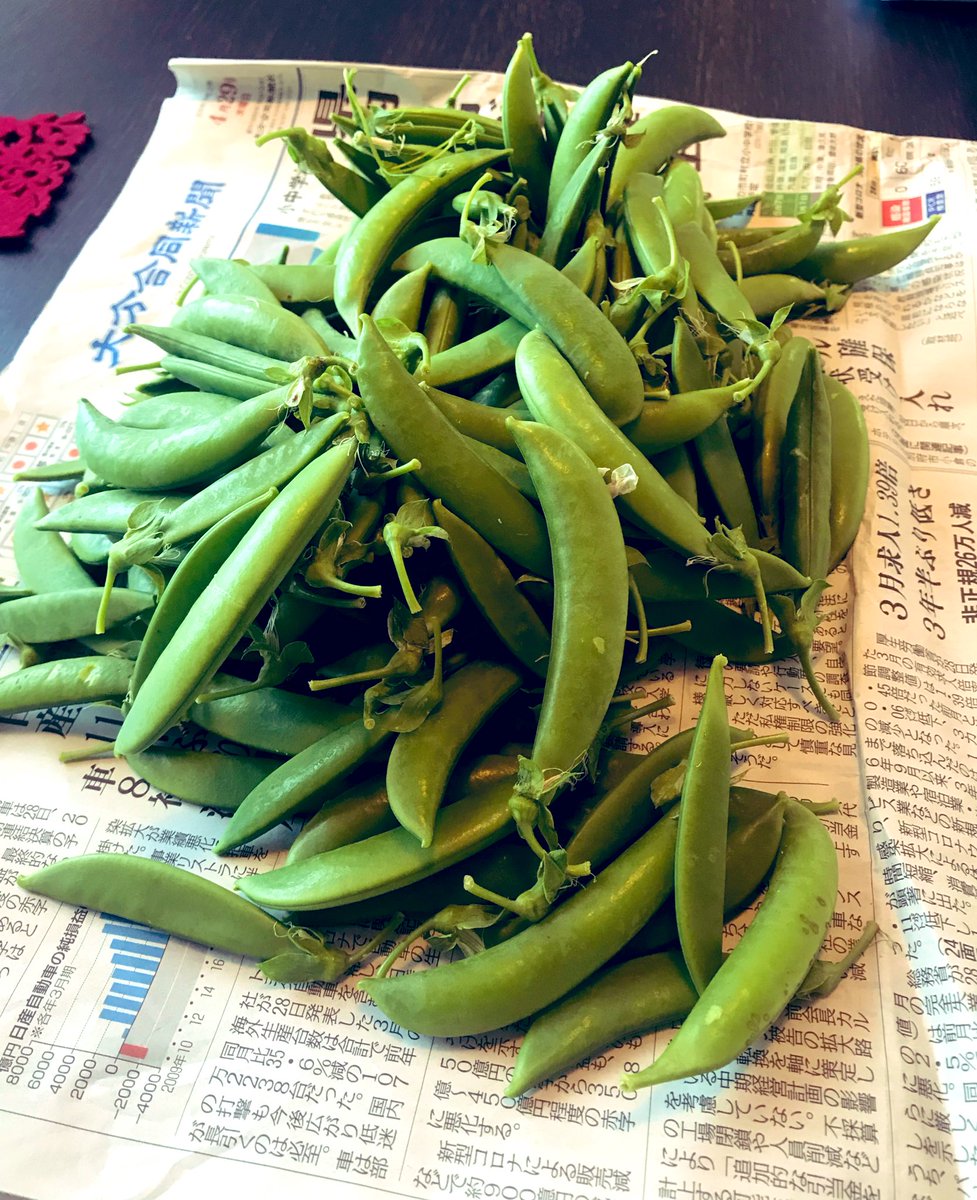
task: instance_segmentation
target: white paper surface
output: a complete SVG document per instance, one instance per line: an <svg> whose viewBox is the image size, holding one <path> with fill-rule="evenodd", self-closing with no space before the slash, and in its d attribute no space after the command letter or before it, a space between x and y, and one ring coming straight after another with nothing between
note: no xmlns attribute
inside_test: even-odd
<svg viewBox="0 0 977 1200"><path fill-rule="evenodd" d="M859 542L822 601L816 665L844 720L833 728L814 706L795 661L727 673L733 722L792 734L790 750L762 747L745 758L745 782L841 803L828 823L842 862L839 904L823 953L838 958L872 917L883 933L830 999L796 1007L736 1063L716 1074L623 1097L616 1086L626 1064L648 1065L669 1032L633 1039L518 1101L502 1098L519 1031L432 1041L391 1026L353 985L272 986L247 962L21 893L16 874L67 855L105 849L154 856L223 881L274 865L289 837L280 830L228 860L209 853L225 818L161 796L114 758L61 765L58 752L112 739L112 710L59 709L0 721L5 786L0 817L0 1188L37 1199L190 1196L286 1187L291 1197L449 1196L527 1200L761 1200L812 1195L864 1200L973 1195L977 1168L977 618L975 297L977 145L722 115L729 137L702 145L700 167L712 195L816 192L860 162L866 171L846 192L856 235L945 212L943 222L908 263L859 287L841 314L800 327L863 403L871 432L872 484ZM292 165L279 141L256 150L255 135L295 123L325 133L344 99L341 64L175 60L178 88L122 193L73 266L0 381L5 412L0 449L0 569L14 581L9 529L24 489L10 480L18 468L66 456L78 396L109 402L121 392L113 367L151 360L152 349L121 332L128 321L165 322L198 254L267 259L284 240L304 262L344 226L341 212L319 185ZM358 92L385 104L443 103L458 73L361 66ZM646 728L648 744L695 721L705 682L705 668L677 654L652 679L678 702ZM477 74L462 99L494 112L502 77Z"/></svg>

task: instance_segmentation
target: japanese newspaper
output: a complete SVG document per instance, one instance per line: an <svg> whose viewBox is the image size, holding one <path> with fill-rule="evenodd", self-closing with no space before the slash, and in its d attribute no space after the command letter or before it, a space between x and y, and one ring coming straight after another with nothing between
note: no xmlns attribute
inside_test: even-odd
<svg viewBox="0 0 977 1200"><path fill-rule="evenodd" d="M391 1024L349 978L335 984L273 985L245 961L96 912L60 905L17 889L16 876L69 855L108 850L177 864L224 884L280 862L290 834L280 829L225 859L210 853L226 818L156 791L121 760L97 754L119 726L116 709L63 707L0 720L5 785L0 810L0 1189L33 1200L202 1196L210 1189L287 1189L289 1197L451 1196L506 1200L767 1200L811 1196L866 1200L936 1199L977 1194L977 391L975 264L977 260L977 145L719 113L729 136L692 148L712 196L764 194L754 222L781 225L856 164L865 170L845 188L846 237L944 218L920 249L900 267L859 286L840 313L801 324L830 371L859 395L868 421L872 468L867 510L854 551L832 577L815 646L817 672L843 719L832 726L812 703L796 660L726 672L733 722L790 735L790 748L759 747L739 761L744 783L839 804L825 820L841 859L840 896L823 954L839 958L872 918L882 932L830 998L792 1006L750 1050L721 1071L628 1096L617 1088L622 1071L649 1064L671 1035L668 1030L632 1038L517 1100L503 1097L522 1030L432 1041ZM164 325L200 254L266 261L287 243L290 261L308 261L343 229L347 217L315 180L291 163L280 140L256 149L256 136L295 124L330 137L336 114L349 111L341 64L175 60L177 87L129 180L0 379L0 574L14 582L10 527L26 490L13 473L71 453L73 410L82 394L109 410L127 388L114 369L146 361L146 345L124 331L133 320ZM631 748L647 747L694 721L703 695L707 664L678 650L662 659L647 686L677 702L645 724ZM361 66L355 83L362 98L388 106L444 103L461 73ZM496 113L502 76L475 74L461 102ZM361 945L371 930L337 930L337 945ZM418 952L421 967L438 961L435 949ZM639 98L638 112L666 102Z"/></svg>

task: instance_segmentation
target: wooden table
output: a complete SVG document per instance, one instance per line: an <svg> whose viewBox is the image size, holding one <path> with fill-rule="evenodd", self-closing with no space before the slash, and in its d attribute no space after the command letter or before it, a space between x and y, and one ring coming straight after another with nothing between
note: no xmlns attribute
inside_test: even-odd
<svg viewBox="0 0 977 1200"><path fill-rule="evenodd" d="M582 3L578 0L538 0L533 6L483 1L426 0L422 3L335 4L317 0L125 0L3 0L0 39L0 113L29 117L38 112L84 110L94 136L50 214L20 245L0 249L0 367L7 362L66 270L119 191L155 125L160 104L174 90L166 61L173 56L342 60L503 70L520 34L531 27L544 70L569 82L584 82L609 65L656 50L639 87L643 93L758 115L844 123L896 133L977 139L977 74L972 67L977 38L977 3L903 3L878 0L694 0L690 3Z"/></svg>

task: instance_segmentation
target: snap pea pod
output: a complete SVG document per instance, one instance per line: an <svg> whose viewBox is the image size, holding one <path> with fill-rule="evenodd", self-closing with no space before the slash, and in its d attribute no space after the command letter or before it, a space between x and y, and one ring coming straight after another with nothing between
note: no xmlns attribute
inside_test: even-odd
<svg viewBox="0 0 977 1200"><path fill-rule="evenodd" d="M619 519L603 479L583 451L561 432L539 423L513 421L511 428L536 487L547 524L553 563L554 609L550 654L532 757L543 772L556 772L558 780L576 768L592 744L615 691L623 657L628 601L627 566Z"/></svg>
<svg viewBox="0 0 977 1200"><path fill-rule="evenodd" d="M257 276L249 265L239 260L214 257L198 257L189 264L209 295L249 296L276 306L280 301L273 291Z"/></svg>
<svg viewBox="0 0 977 1200"><path fill-rule="evenodd" d="M289 390L287 386L269 391L237 406L233 411L189 427L148 430L124 426L107 418L85 400L80 400L76 425L76 440L88 463L105 478L120 487L146 490L175 488L205 480L233 466L257 446L273 427L282 419Z"/></svg>
<svg viewBox="0 0 977 1200"><path fill-rule="evenodd" d="M607 207L612 207L623 195L628 182L637 173L657 174L670 158L689 145L712 138L725 136L725 130L716 119L702 109L689 105L668 105L640 117L629 129L627 141L618 148L608 188Z"/></svg>
<svg viewBox="0 0 977 1200"><path fill-rule="evenodd" d="M377 896L435 874L501 839L513 827L508 805L513 785L507 776L479 793L466 797L443 809L431 847L421 847L416 837L400 827L262 874L240 879L235 886L256 903L275 908L300 911L338 906Z"/></svg>
<svg viewBox="0 0 977 1200"><path fill-rule="evenodd" d="M710 197L705 200L706 207L715 221L726 220L746 212L763 199L763 192L746 196L734 197L727 199L714 199Z"/></svg>
<svg viewBox="0 0 977 1200"><path fill-rule="evenodd" d="M423 332L431 354L441 353L457 343L463 317L460 293L443 283L436 288L432 297L424 323Z"/></svg>
<svg viewBox="0 0 977 1200"><path fill-rule="evenodd" d="M826 280L839 284L852 284L889 270L914 252L941 219L937 214L921 225L898 230L889 233L823 243L807 252L803 259L791 264L795 273L807 279Z"/></svg>
<svg viewBox="0 0 977 1200"><path fill-rule="evenodd" d="M768 318L785 306L802 306L806 308L821 305L834 312L839 306L844 297L834 295L820 285L790 274L776 273L749 275L739 282L740 288L758 317Z"/></svg>
<svg viewBox="0 0 977 1200"><path fill-rule="evenodd" d="M480 727L519 687L522 679L518 673L502 665L486 662L472 662L464 665L445 682L443 703L416 730L398 735L387 761L386 779L388 799L392 811L401 826L418 838L423 847L431 847L435 834L435 825L450 773L465 747Z"/></svg>
<svg viewBox="0 0 977 1200"><path fill-rule="evenodd" d="M794 648L789 639L782 634L774 635L771 644L766 643L762 626L750 616L737 612L713 600L693 602L646 604L646 612L649 623L658 626L674 625L689 619L693 625L690 631L670 634L673 640L698 654L710 657L721 651L732 664L760 664L793 656Z"/></svg>
<svg viewBox="0 0 977 1200"><path fill-rule="evenodd" d="M549 1005L585 979L611 957L651 915L670 891L677 820L669 814L614 860L590 883L536 924L476 956L425 971L363 981L360 986L387 1016L419 1034L439 1037L472 1035L507 1026Z"/></svg>
<svg viewBox="0 0 977 1200"><path fill-rule="evenodd" d="M289 361L261 353L176 325L165 327L140 324L125 326L125 331L143 338L163 350L166 356L188 360L229 373L233 376L243 375L262 382L265 391L269 390L269 371L288 367ZM165 369L166 357L162 360ZM213 389L220 394L222 389Z"/></svg>
<svg viewBox="0 0 977 1200"><path fill-rule="evenodd" d="M16 519L13 532L13 549L20 582L29 592L40 593L89 588L95 586L94 581L57 532L38 529L34 525L49 513L42 489L36 488L25 501Z"/></svg>
<svg viewBox="0 0 977 1200"><path fill-rule="evenodd" d="M680 445L650 458L652 465L666 482L671 490L696 512L699 508L698 493L698 483L693 465L686 446Z"/></svg>
<svg viewBox="0 0 977 1200"><path fill-rule="evenodd" d="M510 147L510 164L515 175L526 178L530 208L540 221L545 216L549 177L549 165L535 96L533 64L532 37L527 32L518 42L505 74L502 96L502 135L505 145Z"/></svg>
<svg viewBox="0 0 977 1200"><path fill-rule="evenodd" d="M416 473L431 495L439 496L486 537L495 547L536 574L548 574L549 550L544 522L532 505L474 452L402 366L369 317L363 317L357 381L369 418L401 459L420 457L422 465Z"/></svg>
<svg viewBox="0 0 977 1200"><path fill-rule="evenodd" d="M116 740L118 754L145 749L186 713L192 701L204 688L289 569L338 498L353 467L356 444L352 438L325 451L285 486L218 570L158 658L134 700Z"/></svg>
<svg viewBox="0 0 977 1200"><path fill-rule="evenodd" d="M320 304L332 299L335 267L334 261L322 254L309 264L288 263L282 264L254 264L250 268L281 303L297 304L301 303Z"/></svg>
<svg viewBox="0 0 977 1200"><path fill-rule="evenodd" d="M251 692L196 703L193 708L193 721L210 732L235 742L276 755L294 755L320 739L330 730L349 720L349 709L328 699L290 692L280 688L263 688Z"/></svg>
<svg viewBox="0 0 977 1200"><path fill-rule="evenodd" d="M779 526L784 557L801 571L815 580L825 580L829 569L831 536L830 519L832 479L831 464L831 411L827 396L819 353L811 346L799 381L797 393L789 411L781 449L782 505Z"/></svg>
<svg viewBox="0 0 977 1200"><path fill-rule="evenodd" d="M646 455L658 454L698 438L700 434L708 430L732 408L740 403L744 395L744 383L676 393L663 400L646 400L637 419L622 427L622 432Z"/></svg>
<svg viewBox="0 0 977 1200"><path fill-rule="evenodd" d="M448 238L425 242L404 254L398 264L408 270L430 260L434 273L482 297L516 318L528 328L541 327L568 358L599 405L615 422L622 423L638 417L643 399L643 388L637 363L623 338L613 328L605 316L556 268L525 251L502 245L488 248L489 266L471 262L470 248L459 238Z"/></svg>
<svg viewBox="0 0 977 1200"><path fill-rule="evenodd" d="M263 134L255 143L260 146L273 139L281 139L285 141L289 156L294 162L313 174L322 185L354 214L361 217L376 204L386 190L382 182L375 182L333 160L326 141L316 137L301 127L293 127Z"/></svg>
<svg viewBox="0 0 977 1200"><path fill-rule="evenodd" d="M205 390L217 392L241 400L252 399L267 392L269 381L265 378L259 378L177 355L164 354L159 365L171 376L182 383Z"/></svg>
<svg viewBox="0 0 977 1200"><path fill-rule="evenodd" d="M130 706L166 648L176 635L188 613L206 589L218 570L252 527L259 514L265 510L275 497L276 490L268 489L218 520L193 547L180 564L164 591L142 640L132 676L128 701ZM111 591L107 597L103 594L100 620L115 593Z"/></svg>
<svg viewBox="0 0 977 1200"><path fill-rule="evenodd" d="M626 62L601 73L588 84L570 110L554 154L547 197L546 221L550 221L560 199L570 185L574 173L585 158L595 138L609 124L615 109L625 95L631 91L641 71L631 62Z"/></svg>
<svg viewBox="0 0 977 1200"><path fill-rule="evenodd" d="M307 356L318 356L327 353L327 347L309 325L277 302L262 301L250 296L206 296L179 307L171 324L176 326L274 358L291 362Z"/></svg>
<svg viewBox="0 0 977 1200"><path fill-rule="evenodd" d="M831 481L829 570L833 570L844 558L854 541L864 511L869 477L869 448L865 417L858 399L836 378L827 374L824 379L831 416Z"/></svg>
<svg viewBox="0 0 977 1200"><path fill-rule="evenodd" d="M703 702L691 742L678 815L674 889L676 918L683 957L697 991L701 994L722 963L722 946L726 849L730 780L730 735L722 674L728 660L717 654L710 669Z"/></svg>
<svg viewBox="0 0 977 1200"><path fill-rule="evenodd" d="M312 307L302 310L301 319L307 323L328 349L332 353L355 360L356 340L336 329L326 318L318 308Z"/></svg>
<svg viewBox="0 0 977 1200"><path fill-rule="evenodd" d="M506 425L509 414L505 408L493 408L454 395L422 383L421 387L441 412L459 432L484 444L489 445L510 455L516 455L515 441Z"/></svg>
<svg viewBox="0 0 977 1200"><path fill-rule="evenodd" d="M750 598L753 594L752 583L744 577L731 572L703 568L665 547L644 550L645 564L632 565L631 572L643 599L649 602L672 603L700 601L710 598L715 600ZM789 563L775 555L761 555L765 587L769 593L803 590L810 585L810 577L803 576Z"/></svg>
<svg viewBox="0 0 977 1200"><path fill-rule="evenodd" d="M679 1030L651 1067L623 1076L622 1088L627 1091L716 1070L732 1061L769 1027L800 987L814 961L834 911L838 876L837 856L831 838L818 818L798 802L788 799L785 810L783 839L764 902L736 947L716 973Z"/></svg>
<svg viewBox="0 0 977 1200"><path fill-rule="evenodd" d="M687 222L701 220L705 202L701 176L693 163L682 159L676 159L668 167L664 176L662 194L667 212L672 223L676 227Z"/></svg>
<svg viewBox="0 0 977 1200"><path fill-rule="evenodd" d="M764 231L770 236L763 236L740 245L736 256L720 243L716 253L725 270L731 275L755 276L790 271L800 275L799 264L810 256L819 243L825 227L824 220L805 220L777 232Z"/></svg>
<svg viewBox="0 0 977 1200"><path fill-rule="evenodd" d="M760 513L769 534L777 535L781 503L781 450L791 407L796 395L802 374L813 344L803 337L794 337L788 343L757 396L757 405L759 417L758 442L754 450L754 479L759 501Z"/></svg>
<svg viewBox="0 0 977 1200"><path fill-rule="evenodd" d="M478 533L436 499L433 503L435 518L448 535L448 547L453 563L464 586L491 627L518 661L537 675L545 678L549 659L550 639L547 629L516 584L507 567Z"/></svg>
<svg viewBox="0 0 977 1200"><path fill-rule="evenodd" d="M13 644L23 643L30 645L67 641L93 635L95 631L101 591L97 588L83 587L77 589L33 595L0 603L0 638L12 639ZM125 589L115 589L106 614L106 629L122 623L152 607L153 599L142 593Z"/></svg>
<svg viewBox="0 0 977 1200"><path fill-rule="evenodd" d="M334 285L334 300L337 309L353 335L359 335L359 316L367 310L368 298L378 275L391 254L398 239L441 201L459 188L467 177L478 174L501 156L500 149L462 151L424 163L400 181L394 189L378 199L347 236L337 258ZM417 261L410 269L423 264Z"/></svg>
<svg viewBox="0 0 977 1200"><path fill-rule="evenodd" d="M188 498L187 492L160 496L151 492L126 489L109 489L101 492L93 492L51 509L46 516L39 518L36 527L40 530L53 530L71 533L86 532L121 535L125 533L133 510L142 503L151 502L159 506L160 511L172 511Z"/></svg>
<svg viewBox="0 0 977 1200"><path fill-rule="evenodd" d="M21 668L0 678L0 716L68 704L86 704L100 701L120 702L126 694L133 665L130 659L106 655L95 655L39 663Z"/></svg>
<svg viewBox="0 0 977 1200"><path fill-rule="evenodd" d="M204 751L153 749L127 755L127 761L130 768L151 785L187 803L220 809L236 809L248 794L279 765L279 760L271 757L249 757Z"/></svg>
<svg viewBox="0 0 977 1200"><path fill-rule="evenodd" d="M87 468L79 456L78 458L36 465L16 471L13 476L14 482L54 482L80 479Z"/></svg>
<svg viewBox="0 0 977 1200"><path fill-rule="evenodd" d="M101 566L106 562L115 540L112 536L99 533L76 532L71 534L69 538L70 549L81 562L96 566Z"/></svg>
<svg viewBox="0 0 977 1200"><path fill-rule="evenodd" d="M180 391L149 397L126 406L118 418L118 424L132 428L151 429L162 429L172 426L184 428L201 421L215 417L239 408L238 402L233 398L217 393L198 391Z"/></svg>
<svg viewBox="0 0 977 1200"><path fill-rule="evenodd" d="M287 926L218 884L175 866L127 854L90 854L63 860L18 879L18 885L27 891L78 906L107 912L204 945L263 960L269 977L291 982L337 978L345 969L344 957L326 947L319 937L306 930Z"/></svg>
<svg viewBox="0 0 977 1200"><path fill-rule="evenodd" d="M537 249L540 258L560 268L567 262L578 239L581 228L588 214L598 201L607 165L617 140L609 137L598 137L596 143L591 147L572 173L565 188L551 206Z"/></svg>
<svg viewBox="0 0 977 1200"><path fill-rule="evenodd" d="M380 297L374 307L372 314L374 321L385 319L399 320L410 330L415 331L419 328L425 293L430 272L430 264L425 264L397 279Z"/></svg>

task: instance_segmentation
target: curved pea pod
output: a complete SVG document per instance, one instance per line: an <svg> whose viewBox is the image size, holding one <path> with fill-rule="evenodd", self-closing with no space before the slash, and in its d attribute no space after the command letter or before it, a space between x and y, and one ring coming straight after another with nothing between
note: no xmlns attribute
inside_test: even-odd
<svg viewBox="0 0 977 1200"><path fill-rule="evenodd" d="M423 465L415 472L431 495L440 496L499 550L536 574L548 574L550 567L546 527L536 508L476 454L404 368L369 317L363 317L360 344L360 359L357 379L363 401L371 421L402 460L417 456Z"/></svg>
<svg viewBox="0 0 977 1200"><path fill-rule="evenodd" d="M607 203L608 209L622 197L627 183L637 173L657 174L670 158L689 145L712 138L725 136L725 130L717 120L702 109L689 105L669 105L642 116L627 130L627 138L617 151L608 188Z"/></svg>
<svg viewBox="0 0 977 1200"><path fill-rule="evenodd" d="M548 527L553 564L554 612L549 661L532 757L541 770L562 776L576 768L591 746L613 696L622 666L628 607L628 576L623 537L614 503L599 471L577 445L557 430L536 422L512 422L514 437L533 478Z"/></svg>
<svg viewBox="0 0 977 1200"><path fill-rule="evenodd" d="M127 406L118 418L118 424L134 428L160 430L172 426L185 427L239 409L239 401L225 395L199 391L177 392L150 397Z"/></svg>
<svg viewBox="0 0 977 1200"><path fill-rule="evenodd" d="M318 304L332 299L334 282L335 263L323 254L309 264L287 263L253 264L250 269L280 302L294 304L305 303Z"/></svg>
<svg viewBox="0 0 977 1200"><path fill-rule="evenodd" d="M5 636L15 643L38 644L66 641L95 634L100 597L99 588L84 588L29 596L0 604L0 640ZM113 594L106 616L106 628L120 624L152 607L152 598L140 592L118 588Z"/></svg>
<svg viewBox="0 0 977 1200"><path fill-rule="evenodd" d="M676 820L668 815L611 863L589 884L539 922L478 955L425 971L363 981L360 986L384 1013L404 1027L428 1036L467 1036L507 1026L551 1004L580 983L617 952L657 908L671 889Z"/></svg>
<svg viewBox="0 0 977 1200"><path fill-rule="evenodd" d="M561 272L529 252L502 245L488 248L489 265L472 263L470 248L460 238L445 238L423 243L403 255L398 263L408 270L429 260L435 273L489 301L529 328L541 327L568 358L598 404L618 424L637 418L644 396L640 370L627 344L599 309Z"/></svg>
<svg viewBox="0 0 977 1200"><path fill-rule="evenodd" d="M458 151L425 163L399 181L397 186L380 198L361 219L344 240L336 261L334 285L334 300L337 309L353 335L359 334L359 316L367 310L368 299L376 278L391 254L398 239L442 200L458 188L467 177L477 174L501 157L500 149Z"/></svg>
<svg viewBox="0 0 977 1200"><path fill-rule="evenodd" d="M550 639L546 627L516 584L510 571L478 533L454 514L439 500L433 500L433 509L436 520L448 535L448 549L461 581L490 626L517 660L535 674L545 678L549 661Z"/></svg>
<svg viewBox="0 0 977 1200"><path fill-rule="evenodd" d="M424 322L422 331L432 355L443 351L457 343L464 315L464 298L459 292L448 285L441 284L434 290Z"/></svg>
<svg viewBox="0 0 977 1200"><path fill-rule="evenodd" d="M907 257L923 242L941 218L938 214L921 225L883 234L822 243L807 253L803 259L792 265L795 273L807 279L826 280L840 284L853 284L890 269Z"/></svg>
<svg viewBox="0 0 977 1200"><path fill-rule="evenodd" d="M505 452L490 444L483 443L473 438L466 438L471 447L483 461L492 467L527 499L534 501L538 499L535 487L527 468L518 458Z"/></svg>
<svg viewBox="0 0 977 1200"><path fill-rule="evenodd" d="M813 346L806 338L794 337L788 342L759 392L757 398L758 422L755 426L756 440L754 455L754 482L758 496L760 513L769 532L776 533L780 511L782 482L781 465L781 451L791 407L794 401L805 365Z"/></svg>
<svg viewBox="0 0 977 1200"><path fill-rule="evenodd" d="M622 432L644 453L650 455L661 453L695 439L743 400L744 383L708 388L698 391L676 393L664 400L649 400L644 402L641 413L637 419L622 427Z"/></svg>
<svg viewBox="0 0 977 1200"><path fill-rule="evenodd" d="M647 621L657 626L673 625L689 619L693 625L689 632L670 634L673 640L698 654L710 657L722 652L733 664L761 664L791 657L794 653L793 644L783 635L774 635L772 651L765 647L762 626L751 617L712 600L691 602L646 604Z"/></svg>
<svg viewBox="0 0 977 1200"><path fill-rule="evenodd" d="M531 210L540 220L545 216L549 174L543 134L539 118L534 86L532 38L528 33L520 37L505 74L502 96L502 135L505 145L510 147L510 164L515 175L523 177L527 182Z"/></svg>
<svg viewBox="0 0 977 1200"><path fill-rule="evenodd" d="M36 663L0 677L0 716L66 704L86 704L100 701L120 702L126 694L133 665L132 660L106 655L97 655Z"/></svg>
<svg viewBox="0 0 977 1200"><path fill-rule="evenodd" d="M834 911L838 877L837 855L830 837L818 817L794 800L786 801L783 837L765 901L733 951L710 981L689 1016L654 1064L640 1072L623 1076L622 1089L630 1091L715 1070L732 1061L771 1025L803 982L814 961Z"/></svg>
<svg viewBox="0 0 977 1200"><path fill-rule="evenodd" d="M171 511L189 498L187 493L160 496L151 492L126 489L109 489L104 491L90 493L50 510L47 515L39 519L36 526L40 530L53 530L71 533L90 532L122 535L126 532L131 514L138 505L148 501L158 505L160 511Z"/></svg>
<svg viewBox="0 0 977 1200"><path fill-rule="evenodd" d="M65 859L18 879L19 886L32 893L114 915L235 954L271 961L288 956L288 973L283 977L293 982L337 978L337 955L308 931L286 926L222 886L178 867L132 855L94 854Z"/></svg>
<svg viewBox="0 0 977 1200"><path fill-rule="evenodd" d="M506 776L477 794L470 795L443 809L431 847L421 847L416 837L400 827L271 871L239 880L235 886L256 903L280 909L301 911L333 907L367 899L428 877L501 840L513 827L509 808L512 780Z"/></svg>
<svg viewBox="0 0 977 1200"><path fill-rule="evenodd" d="M602 72L589 83L571 108L556 148L550 173L546 217L548 223L563 194L570 184L576 170L586 157L595 137L608 125L617 105L633 87L640 72L630 61Z"/></svg>
<svg viewBox="0 0 977 1200"><path fill-rule="evenodd" d="M667 212L672 223L676 227L689 221L700 221L705 209L705 198L700 174L693 163L683 159L676 159L669 166L664 175L662 194Z"/></svg>
<svg viewBox="0 0 977 1200"><path fill-rule="evenodd" d="M160 367L175 379L190 386L220 393L239 400L249 400L268 392L268 378L257 377L178 355L164 354L160 361Z"/></svg>
<svg viewBox="0 0 977 1200"><path fill-rule="evenodd" d="M85 400L79 402L75 439L90 465L108 480L120 487L146 490L175 488L205 480L232 466L257 446L282 417L289 388L279 388L244 402L224 415L186 427L160 430L132 428L111 421Z"/></svg>
<svg viewBox="0 0 977 1200"><path fill-rule="evenodd" d="M824 379L831 416L831 478L829 570L833 570L844 558L854 541L864 513L869 477L869 448L865 417L858 399L838 380L828 374Z"/></svg>
<svg viewBox="0 0 977 1200"><path fill-rule="evenodd" d="M301 318L275 302L263 301L251 296L206 296L183 305L177 310L172 325L290 363L306 356L317 356L327 353L326 345Z"/></svg>
<svg viewBox="0 0 977 1200"><path fill-rule="evenodd" d="M836 311L844 297L837 293L833 295L820 285L794 275L779 273L750 275L741 280L739 286L758 317L769 318L784 306L809 308L813 306L824 306L830 311Z"/></svg>
<svg viewBox="0 0 977 1200"><path fill-rule="evenodd" d="M695 511L699 509L698 490L698 483L693 463L685 445L680 445L651 458L651 464L667 483L670 489Z"/></svg>
<svg viewBox="0 0 977 1200"><path fill-rule="evenodd" d="M518 673L502 665L485 662L472 662L464 665L445 682L443 702L416 730L399 734L391 750L387 764L386 779L389 804L399 823L417 838L423 847L431 846L435 833L435 826L450 773L465 747L480 727L519 687L521 679Z"/></svg>
<svg viewBox="0 0 977 1200"><path fill-rule="evenodd" d="M214 257L199 257L190 261L190 267L204 286L209 295L249 296L274 305L279 303L278 297L254 272L248 264L239 260Z"/></svg>
<svg viewBox="0 0 977 1200"><path fill-rule="evenodd" d="M248 794L280 764L275 758L248 757L211 752L159 749L129 754L126 760L131 769L151 785L188 803L220 809L236 809Z"/></svg>
<svg viewBox="0 0 977 1200"><path fill-rule="evenodd" d="M125 332L141 337L163 350L166 357L161 361L164 368L168 359L190 360L199 364L215 368L220 372L228 372L233 376L243 375L262 382L268 391L270 370L286 368L288 361L238 346L227 341L204 335L187 328L173 325L165 327L136 323L125 327ZM208 389L202 389L224 395L232 395L221 388Z"/></svg>
<svg viewBox="0 0 977 1200"><path fill-rule="evenodd" d="M509 413L503 408L493 408L440 390L422 383L421 387L441 412L459 432L486 445L491 446L510 455L517 453L513 437L506 425Z"/></svg>
<svg viewBox="0 0 977 1200"><path fill-rule="evenodd" d="M86 466L79 457L72 459L46 463L24 468L15 472L13 476L14 482L43 482L55 483L63 481L78 480L85 474Z"/></svg>
<svg viewBox="0 0 977 1200"><path fill-rule="evenodd" d="M356 341L333 326L318 308L312 307L302 310L301 319L307 323L328 349L331 353L348 358L355 358Z"/></svg>
<svg viewBox="0 0 977 1200"><path fill-rule="evenodd" d="M742 576L719 569L711 569L691 563L668 548L649 548L644 554L645 562L632 566L631 572L643 600L654 603L677 603L693 601L748 598L753 596L752 584ZM771 593L805 590L810 584L810 578L801 574L789 563L775 555L757 551L757 558L760 563L766 590Z"/></svg>
<svg viewBox="0 0 977 1200"><path fill-rule="evenodd" d="M299 166L312 173L321 184L354 214L361 216L376 204L386 190L382 182L370 179L334 160L326 141L316 137L301 127L292 127L262 135L255 142L260 146L273 139L284 139L289 156Z"/></svg>
<svg viewBox="0 0 977 1200"><path fill-rule="evenodd" d="M280 688L264 688L245 693L196 703L193 708L193 721L204 729L219 736L268 753L287 756L298 753L350 719L350 709L328 699L290 692Z"/></svg>
<svg viewBox="0 0 977 1200"><path fill-rule="evenodd" d="M205 687L295 561L338 498L353 466L357 443L352 439L330 448L302 470L264 510L249 531L216 572L158 658L134 700L116 740L118 754L145 749L187 713L190 703Z"/></svg>
<svg viewBox="0 0 977 1200"><path fill-rule="evenodd" d="M415 331L419 329L430 270L430 264L425 264L400 277L380 296L371 314L374 320L389 319L398 320L410 330Z"/></svg>
<svg viewBox="0 0 977 1200"><path fill-rule="evenodd" d="M540 258L561 268L570 256L586 217L597 204L607 164L615 145L615 139L599 136L597 142L592 146L573 172L565 188L552 205L537 249Z"/></svg>
<svg viewBox="0 0 977 1200"><path fill-rule="evenodd" d="M831 536L830 519L832 480L831 457L831 411L827 396L819 353L812 346L801 374L796 395L789 411L781 449L781 472L783 483L781 498L780 539L784 558L815 580L825 580L829 569Z"/></svg>
<svg viewBox="0 0 977 1200"><path fill-rule="evenodd" d="M92 587L94 582L58 532L37 529L35 523L48 515L48 508L41 489L37 487L24 503L14 525L13 536L14 557L20 581L30 592L41 593Z"/></svg>
<svg viewBox="0 0 977 1200"><path fill-rule="evenodd" d="M739 245L735 255L721 240L716 252L725 270L732 276L752 276L791 271L800 275L798 264L814 251L821 239L825 226L824 220L805 220L784 229L772 232L768 231L769 236L759 237L754 241Z"/></svg>

